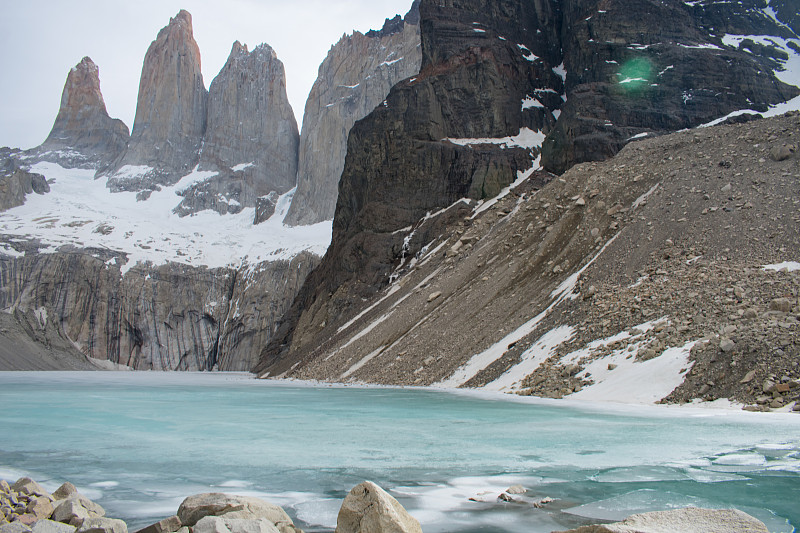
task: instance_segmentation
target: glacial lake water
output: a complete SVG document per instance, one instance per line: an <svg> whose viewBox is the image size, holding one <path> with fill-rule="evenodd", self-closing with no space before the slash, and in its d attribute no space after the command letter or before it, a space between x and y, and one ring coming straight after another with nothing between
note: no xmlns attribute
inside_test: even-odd
<svg viewBox="0 0 800 533"><path fill-rule="evenodd" d="M353 485L372 479L396 497L421 523L425 532L548 532L603 520L618 520L632 513L691 505L741 509L766 522L771 531L791 531L800 524L800 415L676 408L607 406L419 389L339 387L260 381L241 374L101 373L0 373L0 477L11 481L28 474L51 491L66 480L105 507L109 516L126 519L131 531L172 514L187 495L203 492L228 492L258 496L284 507L305 531L333 531L341 501ZM527 504L497 501L499 493L515 483L527 487ZM555 500L539 509L529 503L547 497Z"/></svg>

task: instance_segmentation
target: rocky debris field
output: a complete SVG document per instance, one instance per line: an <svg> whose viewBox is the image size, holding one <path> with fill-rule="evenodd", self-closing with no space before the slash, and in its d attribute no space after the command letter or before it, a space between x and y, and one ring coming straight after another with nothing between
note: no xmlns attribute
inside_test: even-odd
<svg viewBox="0 0 800 533"><path fill-rule="evenodd" d="M0 479L0 533L129 533L125 521L105 517L104 509L78 492L75 486L67 482L51 494L30 478L24 476L11 485ZM221 493L204 493L187 497L180 505L176 515L165 518L138 531L137 533L303 533L281 507L257 498ZM338 517L337 533L421 533L420 525L394 498L374 483L365 482L353 488L344 501Z"/></svg>
<svg viewBox="0 0 800 533"><path fill-rule="evenodd" d="M676 383L650 401L678 403L729 399L750 410L794 409L800 392L800 189L800 113L635 140L609 161L580 164L561 176L539 173L503 197L476 207L463 202L414 226L406 239L412 241L437 219L447 219L438 236L412 258L402 257L386 291L363 305L337 332L286 375L307 379L411 385L486 387L517 393L549 397L568 397L598 382L587 365L613 373L618 363L602 359L623 354L635 363L657 360L669 350L685 349L689 354ZM538 343L560 328L568 332L532 366L528 363Z"/></svg>
<svg viewBox="0 0 800 533"><path fill-rule="evenodd" d="M0 479L0 533L128 533L127 525L121 520L106 517L103 508L79 493L75 486L67 481L50 495L36 481L24 476L11 485ZM303 533L282 508L257 498L221 493L204 493L188 497L180 505L176 514L141 529L136 533ZM738 510L718 510L688 508L634 515L619 523L586 526L560 533L656 533L666 531L696 532L721 531L728 533L767 533L767 528L760 521ZM376 484L366 481L352 489L343 502L337 518L336 533L422 533L420 523L404 509L399 502ZM525 497L526 489L518 484L499 494L497 501L525 504L541 507L553 501L550 497L534 501Z"/></svg>
<svg viewBox="0 0 800 533"><path fill-rule="evenodd" d="M24 476L10 486L5 480L0 480L0 533L128 533L127 526L122 520L105 517L105 510L78 492L73 484L66 482L51 494L46 491L35 481Z"/></svg>

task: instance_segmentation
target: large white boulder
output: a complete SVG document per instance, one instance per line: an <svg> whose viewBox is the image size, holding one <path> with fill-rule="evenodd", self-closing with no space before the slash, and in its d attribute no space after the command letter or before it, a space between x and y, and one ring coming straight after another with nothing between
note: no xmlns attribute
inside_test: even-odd
<svg viewBox="0 0 800 533"><path fill-rule="evenodd" d="M406 511L399 502L376 484L366 481L353 488L344 501L338 515L336 533L422 533L419 522Z"/></svg>
<svg viewBox="0 0 800 533"><path fill-rule="evenodd" d="M194 526L206 517L224 517L231 520L251 520L265 519L272 523L279 532L287 532L300 531L295 528L291 519L281 507L257 498L220 493L204 493L188 497L181 504L178 510L178 516L184 526ZM223 522L213 521L213 527L221 527ZM244 527L239 523L236 527ZM259 525L254 527L263 527Z"/></svg>

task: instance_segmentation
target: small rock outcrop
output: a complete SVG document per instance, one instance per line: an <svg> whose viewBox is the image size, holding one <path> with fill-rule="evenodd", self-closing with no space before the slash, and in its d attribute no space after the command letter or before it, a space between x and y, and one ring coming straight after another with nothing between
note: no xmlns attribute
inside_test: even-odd
<svg viewBox="0 0 800 533"><path fill-rule="evenodd" d="M15 160L8 159L4 168L0 169L0 211L4 211L11 208L25 204L25 198L29 193L44 194L50 192L50 187L43 175L29 172L18 167Z"/></svg>
<svg viewBox="0 0 800 533"><path fill-rule="evenodd" d="M567 531L553 533L659 533L670 532L693 533L705 533L715 531L729 533L765 533L769 531L762 522L743 512L735 509L706 509L690 507L676 510L651 512L633 515L620 522L610 524L585 526Z"/></svg>
<svg viewBox="0 0 800 533"><path fill-rule="evenodd" d="M58 114L50 133L42 145L30 152L38 160L44 160L58 163L65 167L94 168L107 165L119 157L125 151L129 138L129 129L121 120L112 118L108 115L100 87L98 66L88 57L84 57L69 73L63 90Z"/></svg>
<svg viewBox="0 0 800 533"><path fill-rule="evenodd" d="M380 487L372 482L366 481L353 488L345 499L338 514L337 521L336 533L423 533L419 522L406 511L399 502Z"/></svg>
<svg viewBox="0 0 800 533"><path fill-rule="evenodd" d="M287 99L284 67L272 48L266 44L259 45L251 52L237 41L233 45L228 60L209 88L207 125L200 160L200 170L212 170L218 172L216 176L193 186L182 192L183 200L176 210L179 214L187 214L205 209L212 209L223 214L255 206L259 198L272 193L283 194L294 187L297 179L297 158L299 134L293 111Z"/></svg>
<svg viewBox="0 0 800 533"><path fill-rule="evenodd" d="M145 55L139 89L135 119L127 151L102 173L108 176L108 187L113 191L140 191L174 183L198 164L199 152L206 126L207 92L202 78L200 51L194 39L191 14L182 9L158 34Z"/></svg>
<svg viewBox="0 0 800 533"><path fill-rule="evenodd" d="M333 219L338 193L338 184L344 167L348 134L354 123L367 115L382 102L395 84L418 73L421 62L419 19L419 2L415 1L405 18L387 19L382 29L364 34L357 32L343 37L331 49L319 69L318 77L312 88L306 103L300 141L297 189L290 209L285 220L289 225L307 225Z"/></svg>

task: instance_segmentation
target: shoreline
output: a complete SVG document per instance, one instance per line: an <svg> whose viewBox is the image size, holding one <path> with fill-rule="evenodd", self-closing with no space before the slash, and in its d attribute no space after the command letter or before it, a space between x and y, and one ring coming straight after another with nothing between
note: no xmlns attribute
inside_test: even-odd
<svg viewBox="0 0 800 533"><path fill-rule="evenodd" d="M595 411L614 412L621 414L641 412L651 416L656 413L666 416L692 416L696 417L713 416L736 416L751 420L764 420L763 415L781 422L790 421L800 424L800 412L792 412L792 403L780 409L753 412L742 409L744 405L722 398L711 402L675 403L661 404L620 402L611 400L557 398L547 398L535 396L523 396L508 392L470 388L451 388L432 386L394 385L363 383L357 382L349 383L289 378L260 378L249 372L162 371L158 370L131 371L48 370L44 371L0 371L0 376L48 375L64 377L98 373L122 377L125 381L157 376L161 378L175 378L175 382L182 382L187 378L206 378L217 383L234 382L251 382L255 386L260 383L275 387L342 388L400 390L411 390L442 393L485 400L500 401L532 405L542 405Z"/></svg>

